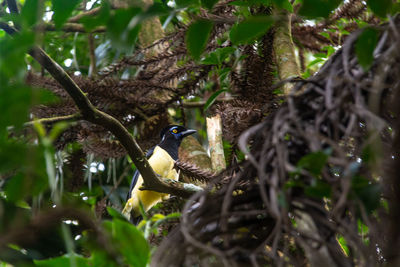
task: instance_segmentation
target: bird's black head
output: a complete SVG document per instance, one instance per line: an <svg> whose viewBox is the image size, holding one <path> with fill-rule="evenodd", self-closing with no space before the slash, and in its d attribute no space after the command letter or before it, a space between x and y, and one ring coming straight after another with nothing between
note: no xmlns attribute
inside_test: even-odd
<svg viewBox="0 0 400 267"><path fill-rule="evenodd" d="M178 149L180 145L183 138L196 132L196 130L188 129L182 126L178 125L169 125L169 126L163 129L160 134L161 140L159 144L159 146L168 152L174 160L178 160Z"/></svg>
<svg viewBox="0 0 400 267"><path fill-rule="evenodd" d="M169 125L162 130L160 134L160 137L163 141L163 139L182 140L183 138L196 132L196 130L188 129L185 128L185 127L178 125Z"/></svg>

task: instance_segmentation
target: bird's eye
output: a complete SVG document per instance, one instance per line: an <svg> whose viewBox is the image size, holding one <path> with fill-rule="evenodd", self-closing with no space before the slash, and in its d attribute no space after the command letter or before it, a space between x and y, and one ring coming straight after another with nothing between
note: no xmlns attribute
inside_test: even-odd
<svg viewBox="0 0 400 267"><path fill-rule="evenodd" d="M178 131L177 129L173 129L172 132L176 134Z"/></svg>

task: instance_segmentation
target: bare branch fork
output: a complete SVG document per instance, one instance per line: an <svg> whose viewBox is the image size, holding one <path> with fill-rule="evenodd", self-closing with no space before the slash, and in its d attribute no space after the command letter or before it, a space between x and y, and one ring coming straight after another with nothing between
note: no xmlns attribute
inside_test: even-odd
<svg viewBox="0 0 400 267"><path fill-rule="evenodd" d="M63 69L60 65L59 65L41 48L34 46L28 53L40 63L50 74L54 79L58 81L71 97L81 113L83 119L95 124L102 126L111 132L120 142L126 150L137 168L143 177L145 189L163 193L171 194L186 198L190 197L194 193L199 191L200 189L191 185L165 179L159 179L149 164L143 152L133 137L123 125L115 118L97 109L90 101L79 87ZM0 23L0 28L4 29L9 34L19 33L16 29L6 23Z"/></svg>

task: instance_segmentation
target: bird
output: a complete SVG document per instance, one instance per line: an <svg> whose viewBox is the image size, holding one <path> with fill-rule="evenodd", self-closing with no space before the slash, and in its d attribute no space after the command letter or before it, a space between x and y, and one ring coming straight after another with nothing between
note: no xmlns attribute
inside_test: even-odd
<svg viewBox="0 0 400 267"><path fill-rule="evenodd" d="M187 129L185 127L178 125L169 125L160 132L161 141L155 146L148 150L146 156L151 167L152 167L156 174L163 178L167 178L177 180L179 175L177 171L174 168L175 161L178 160L178 149L184 137L194 134L197 130ZM139 188L143 186L143 179L137 169L133 176L127 196L127 201L122 213L129 220L136 225L141 220L140 202L145 212L147 211L160 201L169 197L170 195L147 190L140 190Z"/></svg>

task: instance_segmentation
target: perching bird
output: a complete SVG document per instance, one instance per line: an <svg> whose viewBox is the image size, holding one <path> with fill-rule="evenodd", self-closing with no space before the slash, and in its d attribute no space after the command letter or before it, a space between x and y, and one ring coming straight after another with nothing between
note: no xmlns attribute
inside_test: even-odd
<svg viewBox="0 0 400 267"><path fill-rule="evenodd" d="M151 166L155 172L157 174L163 178L167 178L177 180L178 178L178 174L174 168L174 163L178 158L178 150L183 138L196 132L195 130L187 129L185 127L176 125L170 125L163 129L160 134L161 140L159 144L149 150L146 155ZM139 207L139 202L141 202L145 211L149 210L152 207L163 199L167 198L170 195L146 190L142 191L138 189L143 185L143 179L137 170L133 176L127 198L127 202L122 212L125 216L133 222L137 222L137 218L141 215ZM131 213L133 214L133 218L131 220Z"/></svg>

